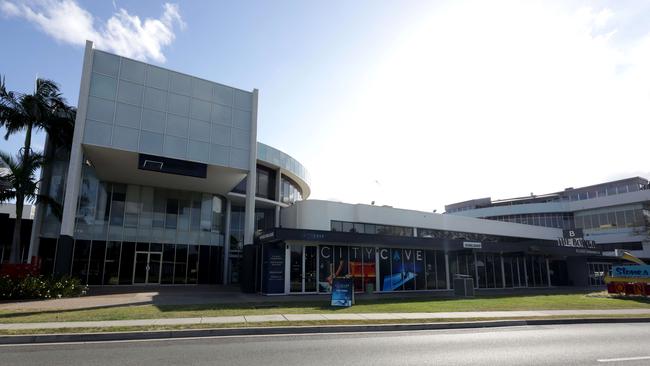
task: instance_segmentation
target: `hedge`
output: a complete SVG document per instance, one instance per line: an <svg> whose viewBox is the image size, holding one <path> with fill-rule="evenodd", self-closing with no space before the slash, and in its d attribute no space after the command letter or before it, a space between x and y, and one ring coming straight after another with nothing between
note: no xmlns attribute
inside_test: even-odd
<svg viewBox="0 0 650 366"><path fill-rule="evenodd" d="M45 299L80 296L86 293L87 287L81 284L79 279L69 277L55 278L47 276L27 276L23 278L12 278L6 274L0 277L0 299L9 299L13 300L22 299Z"/></svg>

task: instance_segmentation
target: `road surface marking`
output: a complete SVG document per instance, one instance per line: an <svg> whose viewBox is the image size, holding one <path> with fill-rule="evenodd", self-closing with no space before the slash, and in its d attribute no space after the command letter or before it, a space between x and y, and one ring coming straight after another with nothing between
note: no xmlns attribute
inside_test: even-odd
<svg viewBox="0 0 650 366"><path fill-rule="evenodd" d="M620 362L631 361L646 360L650 360L650 356L641 356L637 357L618 358L606 359L599 359L596 361L604 363L609 362Z"/></svg>

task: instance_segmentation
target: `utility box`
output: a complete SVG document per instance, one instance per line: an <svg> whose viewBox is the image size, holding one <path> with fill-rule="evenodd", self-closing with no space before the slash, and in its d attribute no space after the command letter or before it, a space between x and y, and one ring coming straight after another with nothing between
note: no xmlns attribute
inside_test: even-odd
<svg viewBox="0 0 650 366"><path fill-rule="evenodd" d="M462 297L474 297L474 279L470 276L466 275L456 274L453 279L454 291L455 296Z"/></svg>

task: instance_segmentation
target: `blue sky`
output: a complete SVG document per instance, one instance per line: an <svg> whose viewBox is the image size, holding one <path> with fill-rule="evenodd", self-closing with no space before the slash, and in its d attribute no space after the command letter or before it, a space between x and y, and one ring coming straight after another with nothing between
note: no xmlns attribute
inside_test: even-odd
<svg viewBox="0 0 650 366"><path fill-rule="evenodd" d="M114 1L32 0L27 2L0 0L0 34L4 35L0 70L11 90L30 90L36 75L57 80L70 103L77 102L84 38L94 38L97 47L244 89L260 89L259 140L287 152L309 167L313 180L313 198L392 205L398 207L441 211L446 203L491 195L495 198L541 193L635 175L650 176L646 156L650 89L650 3L632 1L602 2L505 2L345 1L315 2L194 1L171 3L148 1ZM21 140L0 141L1 150L16 150ZM134 20L157 29L132 33Z"/></svg>

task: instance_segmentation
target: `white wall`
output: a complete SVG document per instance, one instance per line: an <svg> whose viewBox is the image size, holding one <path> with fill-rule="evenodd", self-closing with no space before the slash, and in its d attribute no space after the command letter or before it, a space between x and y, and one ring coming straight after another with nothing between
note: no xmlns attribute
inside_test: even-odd
<svg viewBox="0 0 650 366"><path fill-rule="evenodd" d="M330 231L330 220L333 220L403 226L478 233L539 239L554 240L562 236L562 230L558 229L466 217L409 210L359 204L350 204L318 200L306 200L297 202L290 207L283 209L281 222L283 227L290 228Z"/></svg>

